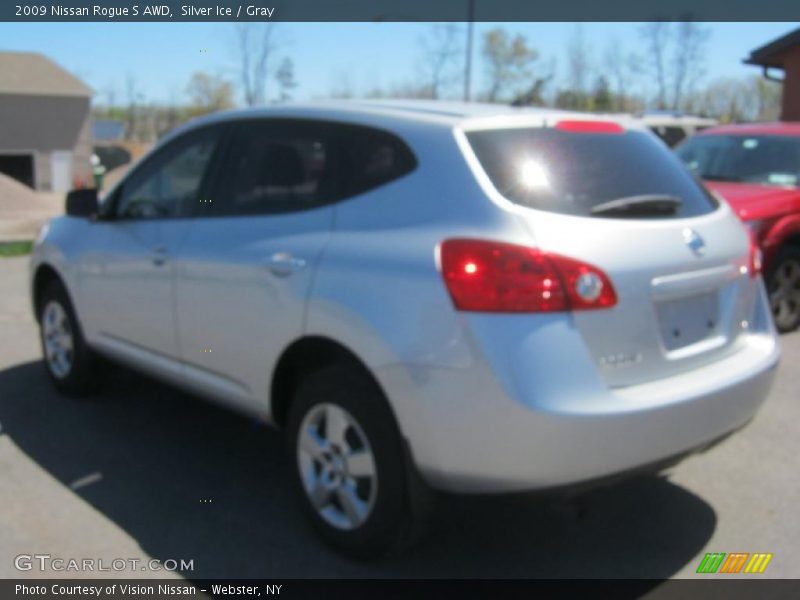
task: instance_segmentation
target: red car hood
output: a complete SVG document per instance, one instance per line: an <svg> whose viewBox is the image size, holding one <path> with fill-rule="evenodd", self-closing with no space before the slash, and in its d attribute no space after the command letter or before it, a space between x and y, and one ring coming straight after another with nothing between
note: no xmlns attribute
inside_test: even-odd
<svg viewBox="0 0 800 600"><path fill-rule="evenodd" d="M800 190L752 184L709 181L705 181L706 187L718 193L727 201L742 220L755 220L778 216L793 212L800 212Z"/></svg>

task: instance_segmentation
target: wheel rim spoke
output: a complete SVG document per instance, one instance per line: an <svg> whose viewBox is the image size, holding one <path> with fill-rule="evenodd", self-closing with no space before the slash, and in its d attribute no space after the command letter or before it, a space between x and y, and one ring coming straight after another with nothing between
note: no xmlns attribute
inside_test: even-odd
<svg viewBox="0 0 800 600"><path fill-rule="evenodd" d="M313 486L309 493L309 498L316 509L321 510L328 504L330 496L330 490L323 484L322 477L318 477L315 478Z"/></svg>
<svg viewBox="0 0 800 600"><path fill-rule="evenodd" d="M327 441L320 437L314 427L305 427L301 433L300 440L299 440L301 449L317 459L321 458L328 447Z"/></svg>
<svg viewBox="0 0 800 600"><path fill-rule="evenodd" d="M65 350L71 351L73 348L73 342L71 336L65 335L61 335L59 341L59 345Z"/></svg>
<svg viewBox="0 0 800 600"><path fill-rule="evenodd" d="M326 421L326 438L331 444L335 444L341 448L345 446L345 435L346 431L349 426L348 420L343 410L333 405L328 405L325 415Z"/></svg>
<svg viewBox="0 0 800 600"><path fill-rule="evenodd" d="M350 453L346 458L347 472L354 477L373 477L375 473L374 461L370 452L362 450Z"/></svg>
<svg viewBox="0 0 800 600"><path fill-rule="evenodd" d="M354 488L347 484L337 489L337 497L342 507L347 518L352 525L359 525L364 519L364 515L367 509L366 503L359 499Z"/></svg>

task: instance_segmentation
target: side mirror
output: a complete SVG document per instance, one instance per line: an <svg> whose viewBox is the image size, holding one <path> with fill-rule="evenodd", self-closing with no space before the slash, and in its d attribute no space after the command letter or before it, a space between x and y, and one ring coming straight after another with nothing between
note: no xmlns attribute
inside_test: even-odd
<svg viewBox="0 0 800 600"><path fill-rule="evenodd" d="M98 194L97 189L92 188L90 189L76 189L67 193L65 211L67 215L71 216L87 218L97 214L99 210Z"/></svg>

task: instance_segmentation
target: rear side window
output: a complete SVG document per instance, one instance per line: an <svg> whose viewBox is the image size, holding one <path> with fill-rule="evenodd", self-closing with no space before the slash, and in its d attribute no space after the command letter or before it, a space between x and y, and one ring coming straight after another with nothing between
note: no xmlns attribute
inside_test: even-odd
<svg viewBox="0 0 800 600"><path fill-rule="evenodd" d="M552 128L521 128L471 131L467 133L467 139L483 168L500 194L518 204L545 211L580 216L613 216L591 212L596 207L617 200L641 197L676 198L681 204L670 214L653 214L650 218L681 218L702 215L713 211L718 204L671 151L654 137L643 132L627 130L623 133L589 133L557 130Z"/></svg>
<svg viewBox="0 0 800 600"><path fill-rule="evenodd" d="M346 194L351 195L361 193L385 184L406 175L416 167L416 159L408 147L398 138L387 132L363 127L341 126L342 146L346 168L349 173Z"/></svg>
<svg viewBox="0 0 800 600"><path fill-rule="evenodd" d="M388 132L355 125L297 119L266 119L238 123L231 138L215 184L211 202L203 207L203 214L207 216L286 213L305 210L341 200L387 183L411 171L417 165L414 156L404 143Z"/></svg>
<svg viewBox="0 0 800 600"><path fill-rule="evenodd" d="M335 166L335 150L331 132L328 128L288 122L260 121L239 125L234 133L222 168L223 174L217 184L207 213L238 215L291 212L315 207L332 199L340 192L339 173Z"/></svg>

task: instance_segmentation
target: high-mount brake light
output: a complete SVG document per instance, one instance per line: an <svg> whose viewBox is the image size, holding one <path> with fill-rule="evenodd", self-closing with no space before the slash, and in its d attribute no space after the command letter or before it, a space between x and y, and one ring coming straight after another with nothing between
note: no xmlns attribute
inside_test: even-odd
<svg viewBox="0 0 800 600"><path fill-rule="evenodd" d="M574 133L616 134L621 134L625 131L623 127L617 123L610 121L574 120L561 120L554 125L555 129L562 131Z"/></svg>
<svg viewBox="0 0 800 600"><path fill-rule="evenodd" d="M490 312L551 312L610 308L618 302L611 280L601 269L581 261L532 248L500 242L470 239L451 239L443 242L440 247L441 268L443 279L457 309L467 311Z"/></svg>

